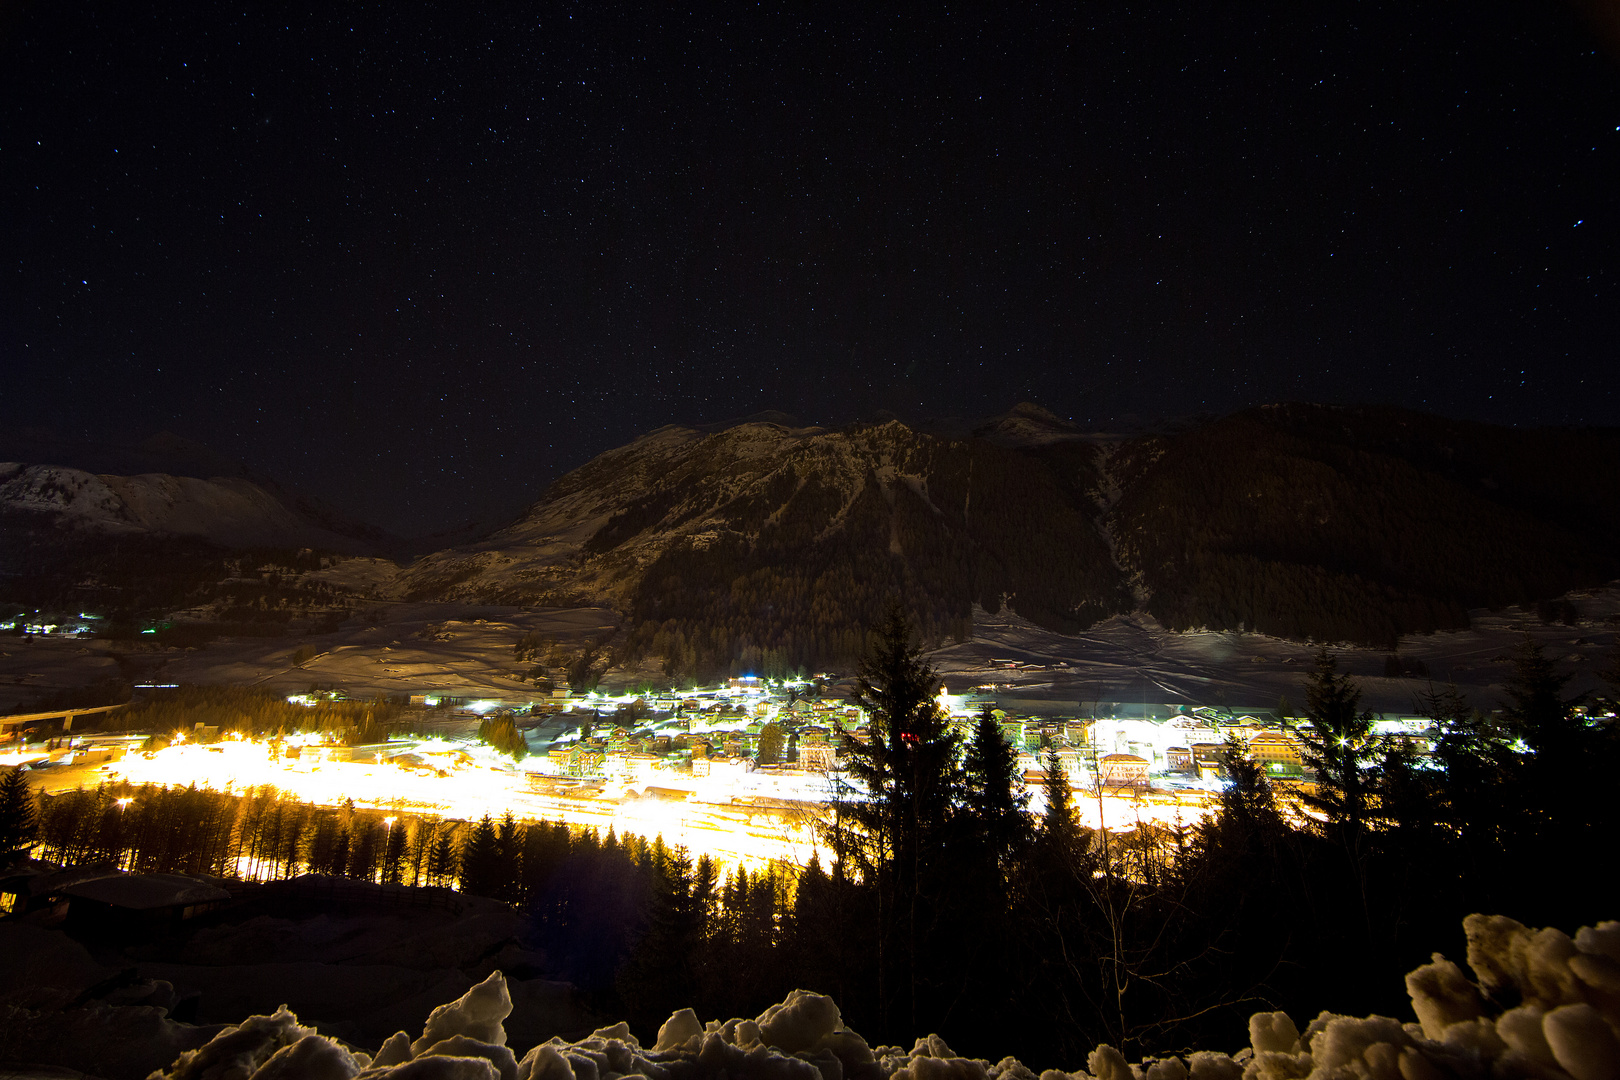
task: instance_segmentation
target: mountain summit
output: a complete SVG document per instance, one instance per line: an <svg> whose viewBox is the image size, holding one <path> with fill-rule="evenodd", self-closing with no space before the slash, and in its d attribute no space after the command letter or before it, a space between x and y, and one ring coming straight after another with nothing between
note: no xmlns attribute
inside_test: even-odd
<svg viewBox="0 0 1620 1080"><path fill-rule="evenodd" d="M1010 609L1044 627L1069 632L1141 606L1172 628L1249 629L1295 638L1387 644L1401 633L1467 625L1469 608L1543 599L1617 576L1620 559L1608 538L1620 524L1620 437L1612 432L1534 432L1458 423L1395 409L1288 405L1255 409L1159 434L1126 438L1086 434L1028 403L956 437L919 431L895 420L830 430L751 421L713 431L663 427L562 477L516 522L478 543L433 554L405 574L413 597L500 603L612 602L625 616L628 633L617 648L665 656L670 671L710 671L740 657L785 667L846 664L864 649L863 632L890 597L901 597L932 641L968 634L974 609Z"/></svg>

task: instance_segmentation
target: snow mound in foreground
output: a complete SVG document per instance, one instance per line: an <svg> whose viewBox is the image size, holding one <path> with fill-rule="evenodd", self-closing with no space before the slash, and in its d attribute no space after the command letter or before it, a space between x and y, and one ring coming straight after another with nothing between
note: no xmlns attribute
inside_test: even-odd
<svg viewBox="0 0 1620 1080"><path fill-rule="evenodd" d="M1249 1021L1250 1046L1233 1055L1207 1051L1130 1063L1106 1043L1090 1053L1084 1070L1035 1072L1009 1056L996 1063L959 1057L935 1034L918 1040L912 1050L873 1046L843 1025L837 1005L826 996L799 990L754 1019L701 1022L691 1008L678 1011L660 1028L654 1047L643 1048L622 1022L571 1043L555 1038L518 1057L507 1047L503 1022L513 1010L503 974L496 972L457 1001L434 1010L420 1039L397 1032L372 1059L315 1033L285 1009L232 1026L149 1080L372 1080L609 1080L636 1075L651 1080L1620 1080L1620 921L1581 929L1573 939L1556 929L1531 930L1506 917L1473 915L1464 920L1472 978L1441 954L1405 978L1418 1023L1322 1013L1301 1032L1285 1013L1256 1013Z"/></svg>

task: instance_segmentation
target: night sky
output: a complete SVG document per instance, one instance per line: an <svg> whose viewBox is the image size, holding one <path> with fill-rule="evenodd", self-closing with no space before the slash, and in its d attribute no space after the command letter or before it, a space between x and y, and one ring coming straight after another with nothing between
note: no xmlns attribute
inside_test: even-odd
<svg viewBox="0 0 1620 1080"><path fill-rule="evenodd" d="M560 472L654 427L778 409L824 424L888 409L903 416L988 415L1028 398L1088 427L1137 423L1276 400L1388 401L1460 417L1524 424L1615 424L1620 389L1620 53L1571 8L1535 2L1064 3L1022 10L811 4L678 12L661 5L441 5L325 3L319 11L55 0L0 8L0 423L76 438L129 439L172 430L406 535L521 506Z"/></svg>

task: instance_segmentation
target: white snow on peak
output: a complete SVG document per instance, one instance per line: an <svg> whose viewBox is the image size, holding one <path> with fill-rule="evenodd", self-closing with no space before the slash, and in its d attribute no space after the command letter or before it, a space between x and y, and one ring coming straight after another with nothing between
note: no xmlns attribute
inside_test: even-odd
<svg viewBox="0 0 1620 1080"><path fill-rule="evenodd" d="M306 520L270 493L247 479L228 477L205 479L157 474L130 476L98 475L65 466L11 463L0 465L0 508L51 516L59 524L88 531L108 533L148 533L199 537L230 546L353 547L350 542Z"/></svg>

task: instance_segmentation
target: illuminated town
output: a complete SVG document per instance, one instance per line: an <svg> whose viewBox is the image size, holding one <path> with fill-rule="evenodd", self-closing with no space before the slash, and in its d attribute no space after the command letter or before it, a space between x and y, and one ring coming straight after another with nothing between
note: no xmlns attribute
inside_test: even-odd
<svg viewBox="0 0 1620 1080"><path fill-rule="evenodd" d="M111 782L205 787L238 793L268 785L296 800L322 806L351 805L463 821L504 815L653 837L728 865L805 864L818 847L817 824L830 801L860 795L843 771L842 737L867 735L867 716L844 696L820 695L811 683L749 678L711 689L646 695L568 694L533 704L414 695L408 718L386 742L348 746L328 732L255 740L203 724L156 749L141 735L64 735L44 743L13 740L0 754L0 764L29 764L47 793ZM1147 823L1168 827L1189 826L1206 817L1223 782L1218 756L1227 739L1237 739L1283 791L1305 782L1300 743L1271 710L1146 705L1116 706L1102 716L1040 711L1038 702L1012 708L981 688L960 694L941 689L938 704L964 741L974 720L988 707L1014 751L1035 814L1042 810L1046 762L1055 758L1078 796L1074 810L1082 824L1127 832ZM527 751L516 758L478 738L479 725L490 718L511 717ZM1396 716L1378 724L1385 735L1422 736L1429 721ZM317 694L289 695L293 704L315 705Z"/></svg>

